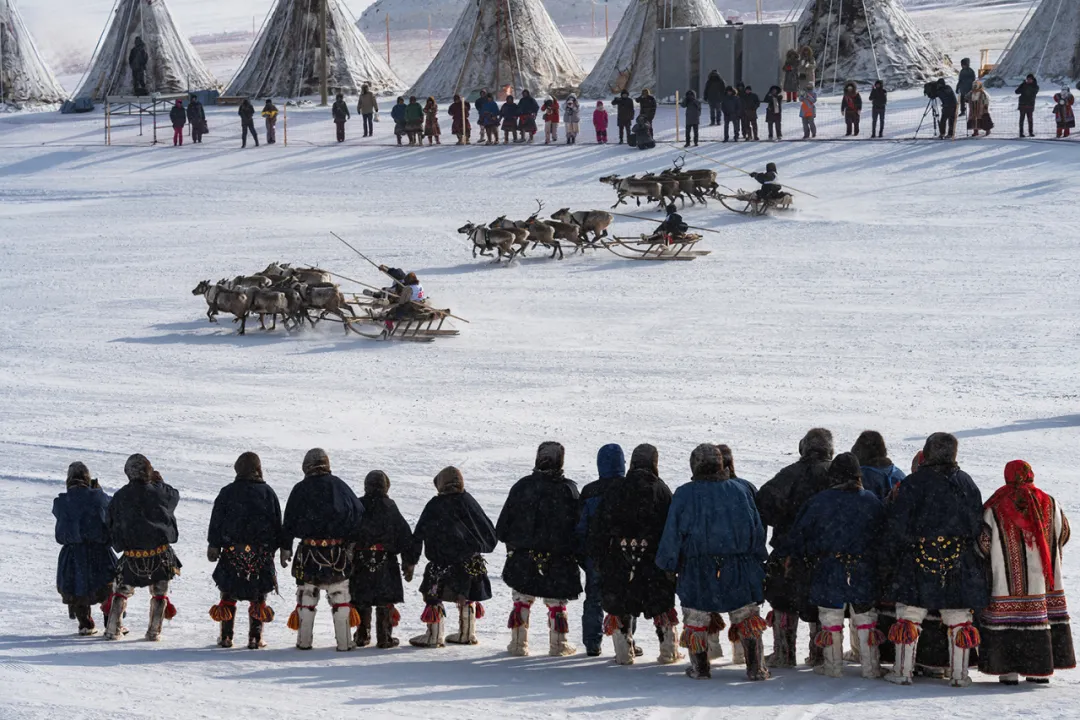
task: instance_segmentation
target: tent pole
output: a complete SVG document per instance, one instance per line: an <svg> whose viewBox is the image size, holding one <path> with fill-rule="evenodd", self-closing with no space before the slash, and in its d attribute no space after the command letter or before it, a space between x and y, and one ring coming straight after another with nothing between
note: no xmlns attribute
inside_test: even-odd
<svg viewBox="0 0 1080 720"><path fill-rule="evenodd" d="M321 0L320 7L319 27L320 45L320 95L321 101L320 106L325 107L328 103L328 62L327 39L327 17L329 0Z"/></svg>
<svg viewBox="0 0 1080 720"><path fill-rule="evenodd" d="M4 30L7 24L0 21L0 104L4 104L4 57L3 53L4 43ZM5 19L10 19L10 3L5 0L5 8L7 11L5 15Z"/></svg>
<svg viewBox="0 0 1080 720"><path fill-rule="evenodd" d="M283 134L284 146L287 147L287 107L288 103L287 98L283 103Z"/></svg>
<svg viewBox="0 0 1080 720"><path fill-rule="evenodd" d="M836 33L836 50L834 58L834 74L832 92L835 93L838 74L838 66L841 35L843 27L842 23L843 17L842 13L843 7L843 0L842 0L838 4L837 32Z"/></svg>
<svg viewBox="0 0 1080 720"><path fill-rule="evenodd" d="M607 0L605 0L604 10L605 28L605 42L608 43L609 41L609 24L608 5Z"/></svg>
<svg viewBox="0 0 1080 720"><path fill-rule="evenodd" d="M385 17L386 33L386 44L387 64L389 65L391 60L390 49L390 17L388 13Z"/></svg>

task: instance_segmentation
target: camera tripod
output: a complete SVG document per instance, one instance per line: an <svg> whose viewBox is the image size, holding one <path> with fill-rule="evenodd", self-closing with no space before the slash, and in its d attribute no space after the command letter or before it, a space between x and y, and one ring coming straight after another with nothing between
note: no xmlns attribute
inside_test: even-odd
<svg viewBox="0 0 1080 720"><path fill-rule="evenodd" d="M938 109L938 102L936 98L930 98L915 133L915 138L918 139L919 133L928 115L932 114L933 122L933 133L935 137L940 136L940 117Z"/></svg>

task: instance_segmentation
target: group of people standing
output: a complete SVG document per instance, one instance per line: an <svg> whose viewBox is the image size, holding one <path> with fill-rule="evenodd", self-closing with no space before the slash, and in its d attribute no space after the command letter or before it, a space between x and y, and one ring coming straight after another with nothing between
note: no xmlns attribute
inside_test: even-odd
<svg viewBox="0 0 1080 720"><path fill-rule="evenodd" d="M862 432L849 452L834 456L832 434L816 427L799 442L799 458L759 489L736 474L731 448L702 443L689 456L690 481L672 492L659 475L658 450L647 443L634 449L628 467L619 445L605 445L597 455L598 480L579 489L564 473L565 449L556 441L540 444L532 472L513 484L495 524L467 491L461 471L448 466L434 477L435 492L412 529L389 496L390 480L381 470L367 473L361 497L332 472L327 452L313 448L302 460L303 479L292 489L283 513L255 453L243 453L235 463L235 480L219 492L210 519L207 554L221 596L209 614L220 626L218 645L231 648L238 603L248 602L248 648L263 648L262 627L275 618L266 597L278 589L275 556L297 581L296 605L289 619L299 649L311 649L320 595L327 594L339 651L376 643L379 648L394 647L399 604L423 554L428 559L420 585L425 631L409 643L435 649L447 643L477 644L476 625L492 595L485 557L501 542L507 549L502 578L512 591L510 654L528 656L532 610L539 599L545 607L549 655L573 655L567 603L585 593L582 635L589 656L601 655L604 635L612 637L617 664L630 665L642 654L635 639L638 618L652 621L660 644L659 663L676 663L687 650L689 678L708 678L711 660L723 656L723 628L750 680L766 680L772 668L795 667L799 622L811 626L811 664L820 675L842 675L845 616L850 622L852 656L866 678L880 677L883 656L894 664L886 680L909 685L916 670L966 687L975 651L980 669L1014 685L1021 675L1038 682L1075 663L1061 572L1061 552L1069 537L1069 524L1056 500L1035 487L1032 467L1020 460L1007 463L1004 485L984 504L978 486L957 466L957 439L943 432L929 436L908 477L891 462L880 433ZM151 588L150 641L160 638L162 621L176 615L167 591L182 566L174 551L178 495L142 455L132 455L124 466L129 482L109 499L81 462L70 465L66 490L54 502L57 542L62 545L57 572L57 588L84 636L96 633L91 606L102 603L108 640L123 636L126 605L138 587ZM457 632L446 634L447 602L457 607ZM764 655L762 636L771 626L774 652Z"/></svg>

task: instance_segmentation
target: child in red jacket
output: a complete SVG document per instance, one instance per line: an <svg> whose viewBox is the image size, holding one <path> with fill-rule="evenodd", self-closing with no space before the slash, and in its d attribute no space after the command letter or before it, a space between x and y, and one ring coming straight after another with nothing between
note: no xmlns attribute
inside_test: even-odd
<svg viewBox="0 0 1080 720"><path fill-rule="evenodd" d="M609 116L604 106L603 101L598 101L593 114L593 123L596 136L596 140L598 144L606 144L608 140L607 137L609 121Z"/></svg>

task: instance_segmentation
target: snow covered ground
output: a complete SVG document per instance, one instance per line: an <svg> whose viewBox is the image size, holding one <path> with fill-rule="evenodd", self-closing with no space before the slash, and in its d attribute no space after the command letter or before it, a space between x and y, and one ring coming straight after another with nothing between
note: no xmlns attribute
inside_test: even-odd
<svg viewBox="0 0 1080 720"><path fill-rule="evenodd" d="M1073 144L1002 142L792 144L702 147L711 158L749 169L776 160L785 181L805 192L791 214L752 221L711 206L686 211L689 223L717 230L704 243L713 253L690 264L639 264L599 253L551 262L539 254L505 268L474 259L456 227L505 213L525 217L541 197L547 209L608 207L613 195L598 176L665 167L676 152L631 153L611 146L410 149L330 144L325 111L290 112L290 146L238 150L233 107L212 110L212 133L202 147L101 146L100 117L24 114L0 119L0 400L0 718L15 720L54 718L266 718L383 716L532 718L545 716L805 718L1073 716L1080 694L1077 672L1060 673L1049 687L1004 688L985 676L964 692L927 680L908 690L858 679L854 666L838 682L788 669L766 684L748 684L739 668L721 667L710 682L690 683L678 667L656 666L657 639L643 626L644 663L619 669L605 658L507 658L509 593L499 579L503 550L490 557L495 589L478 648L334 652L326 607L319 614L315 652L298 653L283 621L293 605L291 580L284 576L266 652L218 651L207 609L216 599L203 544L212 500L242 450L260 452L269 481L283 497L299 478L302 453L316 444L329 450L335 470L358 489L368 470L384 468L405 516L415 522L440 468L453 463L494 518L511 483L528 471L538 442L554 438L567 444L567 474L582 483L594 479L594 452L605 442L658 445L662 476L673 486L688 481L688 452L701 441L732 444L741 475L760 484L794 458L798 439L812 425L830 426L843 449L866 427L883 431L896 461L904 466L932 430L954 430L961 438L961 462L987 495L999 484L1004 463L1022 456L1073 518L1080 518L1075 468L1078 416L1075 243L1079 149ZM186 568L171 593L180 611L159 645L140 642L148 597L132 601L130 639L117 643L77 638L54 589L51 504L70 461L83 460L109 491L121 485L124 458L142 451L181 493L179 553ZM339 232L375 260L416 270L436 303L471 321L459 337L424 346L369 342L328 326L290 336L206 324L196 282L257 270L274 260L311 263L375 284L379 275L329 236ZM414 585L407 594L400 637L418 633L421 604ZM1080 592L1080 554L1067 547L1064 574L1068 592ZM650 224L621 218L618 234L641 233ZM738 173L717 166L724 185L747 185Z"/></svg>

